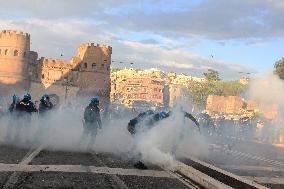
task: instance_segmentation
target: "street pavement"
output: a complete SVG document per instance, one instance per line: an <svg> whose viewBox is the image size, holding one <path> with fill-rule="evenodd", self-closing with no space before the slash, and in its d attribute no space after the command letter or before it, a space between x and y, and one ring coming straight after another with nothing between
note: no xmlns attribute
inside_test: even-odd
<svg viewBox="0 0 284 189"><path fill-rule="evenodd" d="M222 137L211 137L210 151L207 156L202 157L201 160L220 168L241 176L243 176L256 181L272 188L284 188L284 148L273 145L274 144L265 143L253 140L241 140L235 137Z"/></svg>
<svg viewBox="0 0 284 189"><path fill-rule="evenodd" d="M11 146L0 146L0 182L1 188L32 188L36 189L41 188L119 188L127 189L149 188L182 188L189 188L179 180L174 178L160 167L153 165L148 165L148 170L139 170L134 168L133 165L135 162L125 157L117 157L110 154L75 152L53 151L46 150L41 147L30 149L23 149Z"/></svg>

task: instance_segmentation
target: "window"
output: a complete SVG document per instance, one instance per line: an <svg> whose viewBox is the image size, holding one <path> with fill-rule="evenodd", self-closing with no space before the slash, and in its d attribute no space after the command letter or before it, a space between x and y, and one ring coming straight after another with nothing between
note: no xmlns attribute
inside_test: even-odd
<svg viewBox="0 0 284 189"><path fill-rule="evenodd" d="M157 88L154 88L154 92L157 92Z"/></svg>
<svg viewBox="0 0 284 189"><path fill-rule="evenodd" d="M110 69L109 65L107 68L107 71L111 70Z"/></svg>
<svg viewBox="0 0 284 189"><path fill-rule="evenodd" d="M101 68L104 68L104 64L101 64Z"/></svg>
<svg viewBox="0 0 284 189"><path fill-rule="evenodd" d="M134 90L135 92L139 92L140 91L140 87L135 87Z"/></svg>
<svg viewBox="0 0 284 189"><path fill-rule="evenodd" d="M43 80L45 76L43 75L45 74L42 74L42 78Z"/></svg>
<svg viewBox="0 0 284 189"><path fill-rule="evenodd" d="M6 49L4 53L4 55L8 55L8 49Z"/></svg>
<svg viewBox="0 0 284 189"><path fill-rule="evenodd" d="M88 67L86 62L85 64L84 62L84 68L87 68Z"/></svg>
<svg viewBox="0 0 284 189"><path fill-rule="evenodd" d="M146 99L146 95L142 95L142 98L145 99Z"/></svg>
<svg viewBox="0 0 284 189"><path fill-rule="evenodd" d="M14 50L14 56L19 56L19 54L18 50Z"/></svg>
<svg viewBox="0 0 284 189"><path fill-rule="evenodd" d="M144 92L147 92L147 88L144 88Z"/></svg>
<svg viewBox="0 0 284 189"><path fill-rule="evenodd" d="M93 63L92 65L92 69L96 69L96 63Z"/></svg>

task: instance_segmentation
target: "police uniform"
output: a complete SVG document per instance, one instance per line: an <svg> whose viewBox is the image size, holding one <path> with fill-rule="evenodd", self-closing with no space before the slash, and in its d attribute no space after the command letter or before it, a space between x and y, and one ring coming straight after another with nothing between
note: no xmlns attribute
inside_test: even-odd
<svg viewBox="0 0 284 189"><path fill-rule="evenodd" d="M94 144L96 135L97 135L97 130L98 128L101 129L102 125L100 113L100 108L99 110L98 104L99 102L97 98L93 97L91 100L91 103L85 108L84 115L84 125L83 123L84 131L84 137L88 137L90 134L91 138L91 144Z"/></svg>

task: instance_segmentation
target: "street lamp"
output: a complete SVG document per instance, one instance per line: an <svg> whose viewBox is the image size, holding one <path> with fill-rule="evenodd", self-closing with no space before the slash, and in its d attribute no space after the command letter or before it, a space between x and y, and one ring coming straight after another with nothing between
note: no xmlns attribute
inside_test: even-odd
<svg viewBox="0 0 284 189"><path fill-rule="evenodd" d="M65 105L67 101L68 88L69 80L68 81L68 76L66 76L65 78L64 76L65 88Z"/></svg>

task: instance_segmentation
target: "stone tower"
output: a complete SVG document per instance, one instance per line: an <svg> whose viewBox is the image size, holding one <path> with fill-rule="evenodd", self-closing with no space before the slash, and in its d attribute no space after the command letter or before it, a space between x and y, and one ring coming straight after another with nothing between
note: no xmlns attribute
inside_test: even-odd
<svg viewBox="0 0 284 189"><path fill-rule="evenodd" d="M28 66L30 54L30 35L26 33L15 31L9 30L5 30L0 33L0 88L2 88L2 94L3 92L3 88L10 89L16 91L28 90L29 80Z"/></svg>
<svg viewBox="0 0 284 189"><path fill-rule="evenodd" d="M109 102L110 90L110 69L111 61L112 47L105 45L94 45L94 43L90 43L86 44L79 45L77 56L71 60L71 64L77 64L78 74L77 86L79 86L81 92L91 95L96 95L104 97L103 101Z"/></svg>

